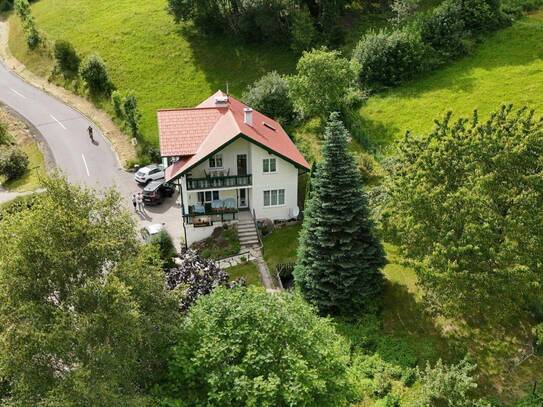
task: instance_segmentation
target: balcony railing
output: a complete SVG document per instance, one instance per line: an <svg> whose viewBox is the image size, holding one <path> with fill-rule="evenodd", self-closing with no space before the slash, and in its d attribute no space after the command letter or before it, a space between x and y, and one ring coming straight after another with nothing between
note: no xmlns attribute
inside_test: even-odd
<svg viewBox="0 0 543 407"><path fill-rule="evenodd" d="M202 178L187 178L187 190L199 190L212 189L234 187L241 187L248 186L252 185L252 175L235 176L210 177Z"/></svg>

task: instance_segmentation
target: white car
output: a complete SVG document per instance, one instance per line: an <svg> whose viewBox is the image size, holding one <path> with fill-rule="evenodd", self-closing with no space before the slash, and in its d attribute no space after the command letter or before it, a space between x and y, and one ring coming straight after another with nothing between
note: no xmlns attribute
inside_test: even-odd
<svg viewBox="0 0 543 407"><path fill-rule="evenodd" d="M142 237L145 242L149 242L152 238L154 236L161 232L163 230L165 230L163 222L162 224L152 224L148 225L141 229L141 233Z"/></svg>
<svg viewBox="0 0 543 407"><path fill-rule="evenodd" d="M153 164L140 168L136 173L134 177L136 182L142 184L146 184L151 181L156 180L162 179L165 177L164 168L162 165Z"/></svg>

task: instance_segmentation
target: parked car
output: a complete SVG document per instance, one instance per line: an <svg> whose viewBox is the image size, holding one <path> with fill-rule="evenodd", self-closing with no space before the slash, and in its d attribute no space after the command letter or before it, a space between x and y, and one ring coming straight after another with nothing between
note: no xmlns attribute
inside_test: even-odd
<svg viewBox="0 0 543 407"><path fill-rule="evenodd" d="M134 178L136 182L142 184L146 184L151 181L156 180L163 179L165 175L164 171L164 167L160 164L153 164L140 168L135 174Z"/></svg>
<svg viewBox="0 0 543 407"><path fill-rule="evenodd" d="M166 197L170 197L174 194L175 190L175 185L169 183L162 180L152 181L147 184L143 191L143 200L146 205L157 205L162 203Z"/></svg>
<svg viewBox="0 0 543 407"><path fill-rule="evenodd" d="M163 230L165 229L163 222L162 224L158 223L159 224L152 224L148 225L141 229L141 233L142 237L145 242L149 242L153 236L157 235L159 233Z"/></svg>

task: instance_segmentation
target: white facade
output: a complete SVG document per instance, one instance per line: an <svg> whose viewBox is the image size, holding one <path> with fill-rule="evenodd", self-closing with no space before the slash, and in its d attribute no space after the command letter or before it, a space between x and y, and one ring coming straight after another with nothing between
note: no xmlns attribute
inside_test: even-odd
<svg viewBox="0 0 543 407"><path fill-rule="evenodd" d="M288 161L263 149L259 146L239 137L237 140L218 151L180 178L183 204L184 223L188 245L208 237L212 234L213 230L224 222L236 222L240 211L246 210L254 213L257 219L285 220L293 218L298 200L298 168ZM215 210L211 205L219 205L228 203L228 209ZM205 209L205 214L198 213Z"/></svg>

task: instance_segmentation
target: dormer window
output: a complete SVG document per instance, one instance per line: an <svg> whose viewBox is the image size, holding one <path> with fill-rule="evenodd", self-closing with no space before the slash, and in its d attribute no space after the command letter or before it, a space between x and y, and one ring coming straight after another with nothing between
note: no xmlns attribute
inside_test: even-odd
<svg viewBox="0 0 543 407"><path fill-rule="evenodd" d="M209 168L212 169L216 169L223 168L223 161L222 154L216 154L209 159Z"/></svg>

